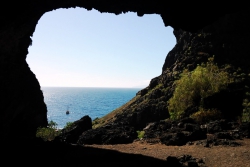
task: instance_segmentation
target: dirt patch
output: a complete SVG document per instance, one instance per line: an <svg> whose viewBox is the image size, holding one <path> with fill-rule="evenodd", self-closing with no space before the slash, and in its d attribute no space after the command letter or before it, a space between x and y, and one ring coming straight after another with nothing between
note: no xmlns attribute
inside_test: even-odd
<svg viewBox="0 0 250 167"><path fill-rule="evenodd" d="M192 157L203 160L205 165L205 166L212 167L250 167L250 139L245 139L235 141L241 144L241 146L231 147L233 146L221 146L223 145L208 147L204 147L204 145L200 145L196 144L180 146L167 146L163 144L157 143L151 144L144 141L136 141L130 144L103 145L85 145L85 147L99 148L118 151L124 153L135 154L139 154L159 159L164 160L169 156L176 156L178 157L184 155L192 155Z"/></svg>

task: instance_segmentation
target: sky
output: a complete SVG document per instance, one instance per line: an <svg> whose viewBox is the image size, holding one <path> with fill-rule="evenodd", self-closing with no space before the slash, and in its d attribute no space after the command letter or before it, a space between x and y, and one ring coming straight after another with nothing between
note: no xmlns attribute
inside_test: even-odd
<svg viewBox="0 0 250 167"><path fill-rule="evenodd" d="M130 12L118 15L106 13L101 13L96 10L87 11L85 8L71 8L67 9L58 9L44 14L39 21L33 34L32 39L32 45L28 48L29 53L26 60L31 70L33 71L41 86L66 87L106 87L129 88L143 88L147 87L151 79L162 74L162 67L168 52L173 48L176 43L172 27L165 27L160 15L152 14L147 14L142 17L138 17L136 13Z"/></svg>

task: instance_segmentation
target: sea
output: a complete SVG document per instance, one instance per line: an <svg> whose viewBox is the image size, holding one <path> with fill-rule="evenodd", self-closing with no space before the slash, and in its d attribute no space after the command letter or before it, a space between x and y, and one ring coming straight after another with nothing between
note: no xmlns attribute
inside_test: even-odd
<svg viewBox="0 0 250 167"><path fill-rule="evenodd" d="M134 97L135 97L137 92L143 88L105 88L83 87L41 87L44 96L44 100L46 104L48 110L47 115L48 121L52 121L56 123L58 129L62 129L69 122L73 122L82 118L83 116L88 115L93 120L96 118L100 118L104 116L110 112L118 108L129 101ZM67 109L69 112L69 114L66 114Z"/></svg>

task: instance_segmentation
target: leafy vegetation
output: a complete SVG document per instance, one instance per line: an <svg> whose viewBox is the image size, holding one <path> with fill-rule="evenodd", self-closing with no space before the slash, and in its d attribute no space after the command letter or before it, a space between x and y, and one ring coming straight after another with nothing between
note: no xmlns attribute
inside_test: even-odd
<svg viewBox="0 0 250 167"><path fill-rule="evenodd" d="M138 133L137 137L140 139L142 139L144 137L145 131L137 131L137 135Z"/></svg>
<svg viewBox="0 0 250 167"><path fill-rule="evenodd" d="M175 88L172 98L169 99L168 104L168 108L170 115L170 119L177 119L181 118L184 114L186 109L193 106L199 106L200 112L192 116L204 115L205 111L203 108L203 99L216 93L226 88L228 84L232 81L229 75L229 73L225 70L229 67L221 68L221 69L213 62L213 58L209 58L208 62L197 66L193 71L184 70L182 74L180 74L180 79L174 82ZM213 113L211 110L209 114Z"/></svg>
<svg viewBox="0 0 250 167"><path fill-rule="evenodd" d="M54 139L54 138L60 134L60 132L57 128L57 123L51 120L48 124L48 126L46 127L40 127L38 128L36 133L36 137L40 137L41 138L45 141L50 141Z"/></svg>
<svg viewBox="0 0 250 167"><path fill-rule="evenodd" d="M67 122L64 128L65 129L71 128L73 126L73 122Z"/></svg>
<svg viewBox="0 0 250 167"><path fill-rule="evenodd" d="M161 83L160 83L153 88L148 91L146 95L147 96L153 92L154 90L158 89L162 89L163 88L163 84Z"/></svg>
<svg viewBox="0 0 250 167"><path fill-rule="evenodd" d="M199 111L192 114L189 116L192 118L197 122L207 122L212 120L216 120L220 118L221 118L222 115L220 111L215 109L210 109L206 110L202 108L201 107Z"/></svg>
<svg viewBox="0 0 250 167"><path fill-rule="evenodd" d="M55 137L62 133L62 130L58 129L57 126L58 124L55 122L51 120L48 124L48 126L46 127L40 127L38 128L36 133L36 137L41 138L45 141L51 141L55 139ZM73 123L74 122L67 122L63 129L67 129L72 127Z"/></svg>

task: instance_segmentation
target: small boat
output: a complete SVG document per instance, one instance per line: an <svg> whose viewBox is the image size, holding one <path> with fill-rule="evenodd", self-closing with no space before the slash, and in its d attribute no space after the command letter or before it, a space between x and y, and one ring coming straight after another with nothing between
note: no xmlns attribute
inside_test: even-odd
<svg viewBox="0 0 250 167"><path fill-rule="evenodd" d="M69 108L67 108L66 113L68 116L69 112Z"/></svg>

